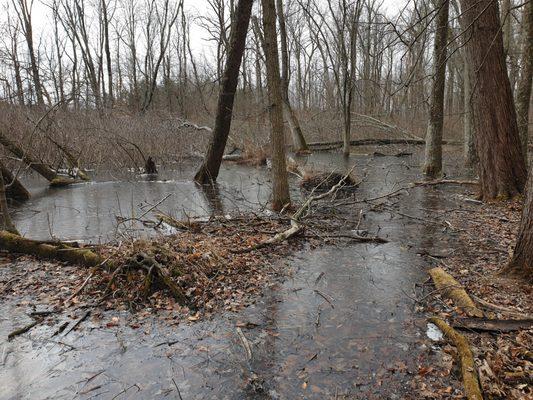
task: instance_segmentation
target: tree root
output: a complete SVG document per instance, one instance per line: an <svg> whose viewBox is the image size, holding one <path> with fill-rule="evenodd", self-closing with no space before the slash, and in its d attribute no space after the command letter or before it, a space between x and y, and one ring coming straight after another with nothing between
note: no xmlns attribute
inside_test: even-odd
<svg viewBox="0 0 533 400"><path fill-rule="evenodd" d="M158 279L162 284L170 290L176 300L181 304L187 304L187 299L183 291L172 279L168 270L161 264L152 257L142 251L130 259L129 265L135 267L143 269L147 271L147 275L143 283L143 291L145 296L148 295L154 282L154 278Z"/></svg>
<svg viewBox="0 0 533 400"><path fill-rule="evenodd" d="M452 276L439 267L429 270L429 273L433 281L436 288L443 291L444 295L449 298L470 317L484 317L483 312L479 309L478 309L473 301L468 295L461 284L455 280Z"/></svg>
<svg viewBox="0 0 533 400"><path fill-rule="evenodd" d="M77 264L89 267L94 267L104 263L101 257L92 251L87 249L71 247L62 243L55 244L24 238L18 235L5 231L0 231L0 249L14 253L18 253L32 255L39 258L69 262L73 264Z"/></svg>
<svg viewBox="0 0 533 400"><path fill-rule="evenodd" d="M443 320L437 317L433 317L428 320L437 326L454 345L457 349L458 356L461 366L462 378L466 396L468 400L483 400L482 394L472 352L466 338L457 332Z"/></svg>

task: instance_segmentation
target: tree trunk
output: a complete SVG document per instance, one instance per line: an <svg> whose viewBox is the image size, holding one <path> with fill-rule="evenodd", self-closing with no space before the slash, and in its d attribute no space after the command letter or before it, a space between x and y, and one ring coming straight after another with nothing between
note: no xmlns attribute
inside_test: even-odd
<svg viewBox="0 0 533 400"><path fill-rule="evenodd" d="M518 127L522 145L523 153L527 163L528 143L529 110L531 94L533 67L533 4L530 0L524 7L522 20L524 25L522 43L522 66L517 89L516 103Z"/></svg>
<svg viewBox="0 0 533 400"><path fill-rule="evenodd" d="M290 200L285 157L285 144L283 128L283 99L279 67L276 26L276 17L274 0L262 0L263 16L264 41L267 75L267 83L269 103L269 113L271 125L272 169L273 182L272 207L275 211L281 210Z"/></svg>
<svg viewBox="0 0 533 400"><path fill-rule="evenodd" d="M473 115L471 100L471 70L465 53L464 57L463 80L464 89L463 110L463 120L464 142L464 158L465 166L472 167L478 162L475 146L475 140L472 121Z"/></svg>
<svg viewBox="0 0 533 400"><path fill-rule="evenodd" d="M514 104L506 66L498 14L498 2L494 0L461 0L463 15L463 26L467 28L467 35L470 39L467 45L469 60L472 67L473 91L472 103L474 114L476 145L479 158L480 197L485 200L510 198L522 192L527 178L527 172L520 141Z"/></svg>
<svg viewBox="0 0 533 400"><path fill-rule="evenodd" d="M282 0L276 0L280 32L281 54L281 72L282 92L285 112L289 123L294 149L297 152L307 151L308 149L299 121L290 103L289 96L289 59L287 45L287 32L285 22L285 17L283 7Z"/></svg>
<svg viewBox="0 0 533 400"><path fill-rule="evenodd" d="M529 281L533 281L533 167L532 167L529 174L529 178L527 186L527 196L524 205L517 241L512 259L506 268L504 268L503 272L522 277Z"/></svg>
<svg viewBox="0 0 533 400"><path fill-rule="evenodd" d="M224 73L221 80L221 85L219 94L215 124L212 137L203 163L194 178L196 182L204 184L215 181L218 175L231 124L234 99L237 86L240 67L245 46L247 32L249 24L253 0L239 0L236 11L236 18L232 28L230 43L230 48L228 54Z"/></svg>
<svg viewBox="0 0 533 400"><path fill-rule="evenodd" d="M424 173L434 179L442 174L442 142L444 99L445 81L446 71L448 19L449 9L449 0L441 0L439 6L440 9L438 15L434 46L434 64L435 62L429 122L426 137L425 158Z"/></svg>
<svg viewBox="0 0 533 400"><path fill-rule="evenodd" d="M18 200L27 200L30 198L30 194L24 186L20 182L11 172L11 171L4 166L2 162L0 162L0 173L3 179L6 197Z"/></svg>
<svg viewBox="0 0 533 400"><path fill-rule="evenodd" d="M11 220L7 204L5 187L4 183L3 174L0 173L0 230L4 230L18 235L16 228Z"/></svg>

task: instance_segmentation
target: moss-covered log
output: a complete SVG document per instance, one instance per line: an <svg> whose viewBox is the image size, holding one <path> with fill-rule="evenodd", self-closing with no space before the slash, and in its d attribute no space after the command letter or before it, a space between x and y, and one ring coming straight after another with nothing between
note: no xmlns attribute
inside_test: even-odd
<svg viewBox="0 0 533 400"><path fill-rule="evenodd" d="M5 231L0 231L0 249L15 253L32 255L42 259L57 260L90 267L101 265L104 261L99 255L88 249L76 248L71 247L62 243L54 244L25 238L15 234Z"/></svg>
<svg viewBox="0 0 533 400"><path fill-rule="evenodd" d="M478 309L473 301L468 295L460 283L456 281L453 277L441 268L437 267L428 271L433 281L435 286L438 290L442 290L443 294L450 299L469 316L474 317L484 317L483 312L479 309Z"/></svg>
<svg viewBox="0 0 533 400"><path fill-rule="evenodd" d="M466 338L457 332L444 321L439 318L433 317L428 320L437 326L452 343L457 348L458 358L460 360L463 383L467 400L483 400L476 368L474 361L473 355L468 342Z"/></svg>

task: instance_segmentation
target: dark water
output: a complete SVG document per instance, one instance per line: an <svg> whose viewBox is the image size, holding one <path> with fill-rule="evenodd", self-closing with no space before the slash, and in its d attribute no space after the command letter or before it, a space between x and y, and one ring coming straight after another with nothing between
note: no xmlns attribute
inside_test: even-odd
<svg viewBox="0 0 533 400"><path fill-rule="evenodd" d="M222 315L213 320L170 327L167 323L156 318L134 330L127 325L128 314L122 314L120 327L91 329L92 322L83 323L83 329L58 339L67 344L52 343L48 339L56 327L41 326L0 347L0 399L167 399L322 399L326 398L381 399L405 399L418 397L408 383L420 366L428 365L425 317L416 313L411 298L415 283L425 281L429 261L418 253L446 255L454 245L453 233L434 220L434 209L463 206L459 196L463 189L427 187L413 189L398 198L389 200L386 208L372 213L363 203L343 212L342 218L358 218L362 205L366 211L360 227L388 239L386 244L344 244L299 252L287 261L289 277L269 287L255 305L236 314ZM155 202L169 192L175 193L170 210L177 212L182 207L199 214L210 205L194 186L178 179L165 183L104 183L66 189L72 193L52 192L33 200L31 207L43 210L48 203L55 218L63 215L59 204L92 211L70 212L69 217L79 222L81 226L55 225L58 236L92 238L108 234L93 227L94 221L106 228L116 209L116 192L135 195L129 204L137 205L141 201ZM420 178L417 156L402 158L360 156L351 157L358 166L356 171L366 179L355 195L359 200L388 193ZM244 206L254 208L268 200L267 172L240 167L226 167L222 176L222 207ZM29 321L23 304L5 303L0 308L0 337ZM325 165L346 168L346 162L338 155L318 154L310 158L308 167L318 169ZM241 329L252 347L252 359L248 361L236 328L237 322L254 322L255 328ZM46 236L46 231L35 221L23 226L36 237ZM28 210L21 210L17 222L19 226ZM237 196L228 188L241 183ZM452 158L447 167L453 171L455 163ZM157 346L169 339L175 344Z"/></svg>

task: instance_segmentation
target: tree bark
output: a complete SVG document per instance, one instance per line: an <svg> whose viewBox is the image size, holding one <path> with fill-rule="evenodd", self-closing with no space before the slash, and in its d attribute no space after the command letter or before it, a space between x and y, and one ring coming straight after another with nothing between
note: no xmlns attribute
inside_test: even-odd
<svg viewBox="0 0 533 400"><path fill-rule="evenodd" d="M24 186L20 182L11 172L10 170L5 167L1 161L0 163L0 173L3 179L6 197L18 200L27 200L30 198L30 194Z"/></svg>
<svg viewBox="0 0 533 400"><path fill-rule="evenodd" d="M509 198L522 193L527 177L527 172L518 131L515 108L506 66L498 14L498 2L494 0L461 0L464 26L470 39L467 45L468 56L472 68L473 90L472 104L474 113L476 147L479 157L480 197L485 200Z"/></svg>
<svg viewBox="0 0 533 400"><path fill-rule="evenodd" d="M503 271L510 274L522 277L531 282L533 281L533 166L530 170L527 188L527 196L524 205L517 241L511 261Z"/></svg>
<svg viewBox="0 0 533 400"><path fill-rule="evenodd" d="M247 32L249 24L253 0L239 0L236 11L235 21L232 28L230 43L230 47L227 58L225 69L222 78L217 107L217 111L213 133L204 161L195 176L194 180L199 183L204 184L213 182L217 179L231 125L234 99L238 81L240 67L245 46Z"/></svg>
<svg viewBox="0 0 533 400"><path fill-rule="evenodd" d="M18 231L12 221L10 216L7 204L5 187L4 183L3 174L0 173L0 230L8 231L9 232L18 235Z"/></svg>
<svg viewBox="0 0 533 400"><path fill-rule="evenodd" d="M271 127L272 167L273 186L272 203L272 208L276 211L281 210L290 200L285 155L285 144L283 128L283 99L279 67L276 26L276 16L274 0L262 0L264 40L267 75L267 83L269 103L269 112Z"/></svg>
<svg viewBox="0 0 533 400"><path fill-rule="evenodd" d="M522 43L522 67L517 88L516 103L518 127L522 145L522 150L527 163L528 143L529 111L532 85L533 65L533 5L530 0L524 7L522 20L524 25Z"/></svg>
<svg viewBox="0 0 533 400"><path fill-rule="evenodd" d="M438 3L440 9L438 13L434 47L434 61L435 65L429 121L426 137L425 158L424 173L434 179L442 174L442 147L444 100L445 81L447 58L447 38L448 26L449 0L442 0Z"/></svg>
<svg viewBox="0 0 533 400"><path fill-rule="evenodd" d="M276 0L276 4L280 31L281 57L281 73L282 91L285 113L287 117L295 151L298 152L307 151L308 149L299 121L291 105L289 98L289 59L287 45L287 35L286 24L282 0Z"/></svg>
<svg viewBox="0 0 533 400"><path fill-rule="evenodd" d="M463 55L464 60L463 77L464 92L463 107L463 121L464 143L464 158L465 166L472 167L478 162L475 146L475 139L473 129L473 114L471 100L472 87L471 80L471 76L472 72L467 59L466 54Z"/></svg>

